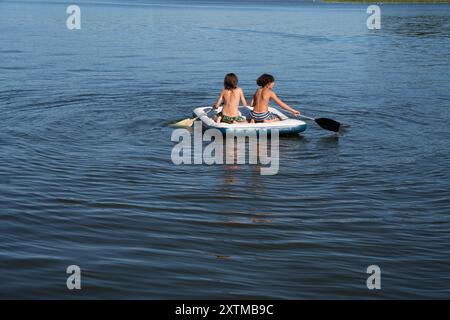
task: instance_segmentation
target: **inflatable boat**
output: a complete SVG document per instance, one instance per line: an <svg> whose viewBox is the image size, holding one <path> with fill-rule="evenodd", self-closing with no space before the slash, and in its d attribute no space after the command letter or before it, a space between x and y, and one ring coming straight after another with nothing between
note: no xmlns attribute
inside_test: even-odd
<svg viewBox="0 0 450 320"><path fill-rule="evenodd" d="M238 123L234 124L222 123L216 123L214 120L216 113L221 111L221 107L216 112L209 107L198 107L193 112L195 117L201 120L203 127L208 129L213 128L220 130L224 135L228 132L235 133L257 132L258 133L264 131L270 134L271 130L275 129L279 131L279 134L296 134L305 131L307 127L306 123L303 121L289 118L277 109L269 107L269 111L279 116L281 121L266 123ZM242 116L245 117L247 121L250 121L252 108L248 106L246 107L240 107L239 110Z"/></svg>

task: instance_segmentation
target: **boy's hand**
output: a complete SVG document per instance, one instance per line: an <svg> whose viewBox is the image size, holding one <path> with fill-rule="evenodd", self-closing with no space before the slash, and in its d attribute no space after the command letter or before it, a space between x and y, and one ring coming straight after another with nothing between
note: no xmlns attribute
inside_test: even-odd
<svg viewBox="0 0 450 320"><path fill-rule="evenodd" d="M294 110L292 112L293 115L298 116L302 113L298 112L300 111Z"/></svg>

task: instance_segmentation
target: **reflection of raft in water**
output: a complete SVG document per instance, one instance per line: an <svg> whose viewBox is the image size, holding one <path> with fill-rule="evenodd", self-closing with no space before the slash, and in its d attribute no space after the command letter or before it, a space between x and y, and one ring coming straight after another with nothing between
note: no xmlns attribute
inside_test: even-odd
<svg viewBox="0 0 450 320"><path fill-rule="evenodd" d="M278 110L273 108L269 108L270 111L280 117L281 121L266 123L237 123L235 124L219 123L214 122L214 112L210 111L212 107L199 107L194 110L194 116L199 118L202 122L203 126L208 129L213 128L220 130L223 133L231 132L236 133L257 132L255 133L266 132L270 134L271 130L275 129L279 131L279 134L296 134L305 131L307 127L306 123L300 120L293 119L289 118ZM251 118L250 112L252 108L247 106L239 109L242 115L248 122ZM220 107L218 112L220 112Z"/></svg>

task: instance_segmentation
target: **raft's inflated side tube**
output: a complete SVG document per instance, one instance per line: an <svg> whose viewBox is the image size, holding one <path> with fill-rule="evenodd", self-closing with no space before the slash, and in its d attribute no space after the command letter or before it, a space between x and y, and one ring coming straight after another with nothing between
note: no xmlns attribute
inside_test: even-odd
<svg viewBox="0 0 450 320"><path fill-rule="evenodd" d="M255 131L258 133L264 131L269 133L273 129L277 129L280 134L293 134L302 132L306 130L307 126L304 121L289 118L278 110L274 108L269 107L269 111L279 116L283 120L269 123L239 123L235 124L217 123L214 121L215 111L208 112L212 107L201 107L195 109L193 113L195 117L199 117L204 127L209 128L214 128L219 130L223 133L229 132L238 133L242 133ZM249 121L251 117L250 112L252 108L248 106L246 107L240 107L239 110L244 117ZM220 107L217 112L221 111Z"/></svg>

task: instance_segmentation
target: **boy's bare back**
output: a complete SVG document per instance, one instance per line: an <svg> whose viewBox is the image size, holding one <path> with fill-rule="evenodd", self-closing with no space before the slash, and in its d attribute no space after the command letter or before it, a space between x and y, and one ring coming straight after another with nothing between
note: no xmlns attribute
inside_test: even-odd
<svg viewBox="0 0 450 320"><path fill-rule="evenodd" d="M245 99L244 94L242 89L238 87L238 88L232 90L224 89L221 94L221 98L223 99L224 103L222 111L222 114L226 116L235 117L239 115L239 111L238 110L240 101L244 102L245 104Z"/></svg>
<svg viewBox="0 0 450 320"><path fill-rule="evenodd" d="M253 99L254 112L260 113L267 112L268 110L270 100L273 96L273 92L271 89L267 88L261 88L256 91L256 92Z"/></svg>

